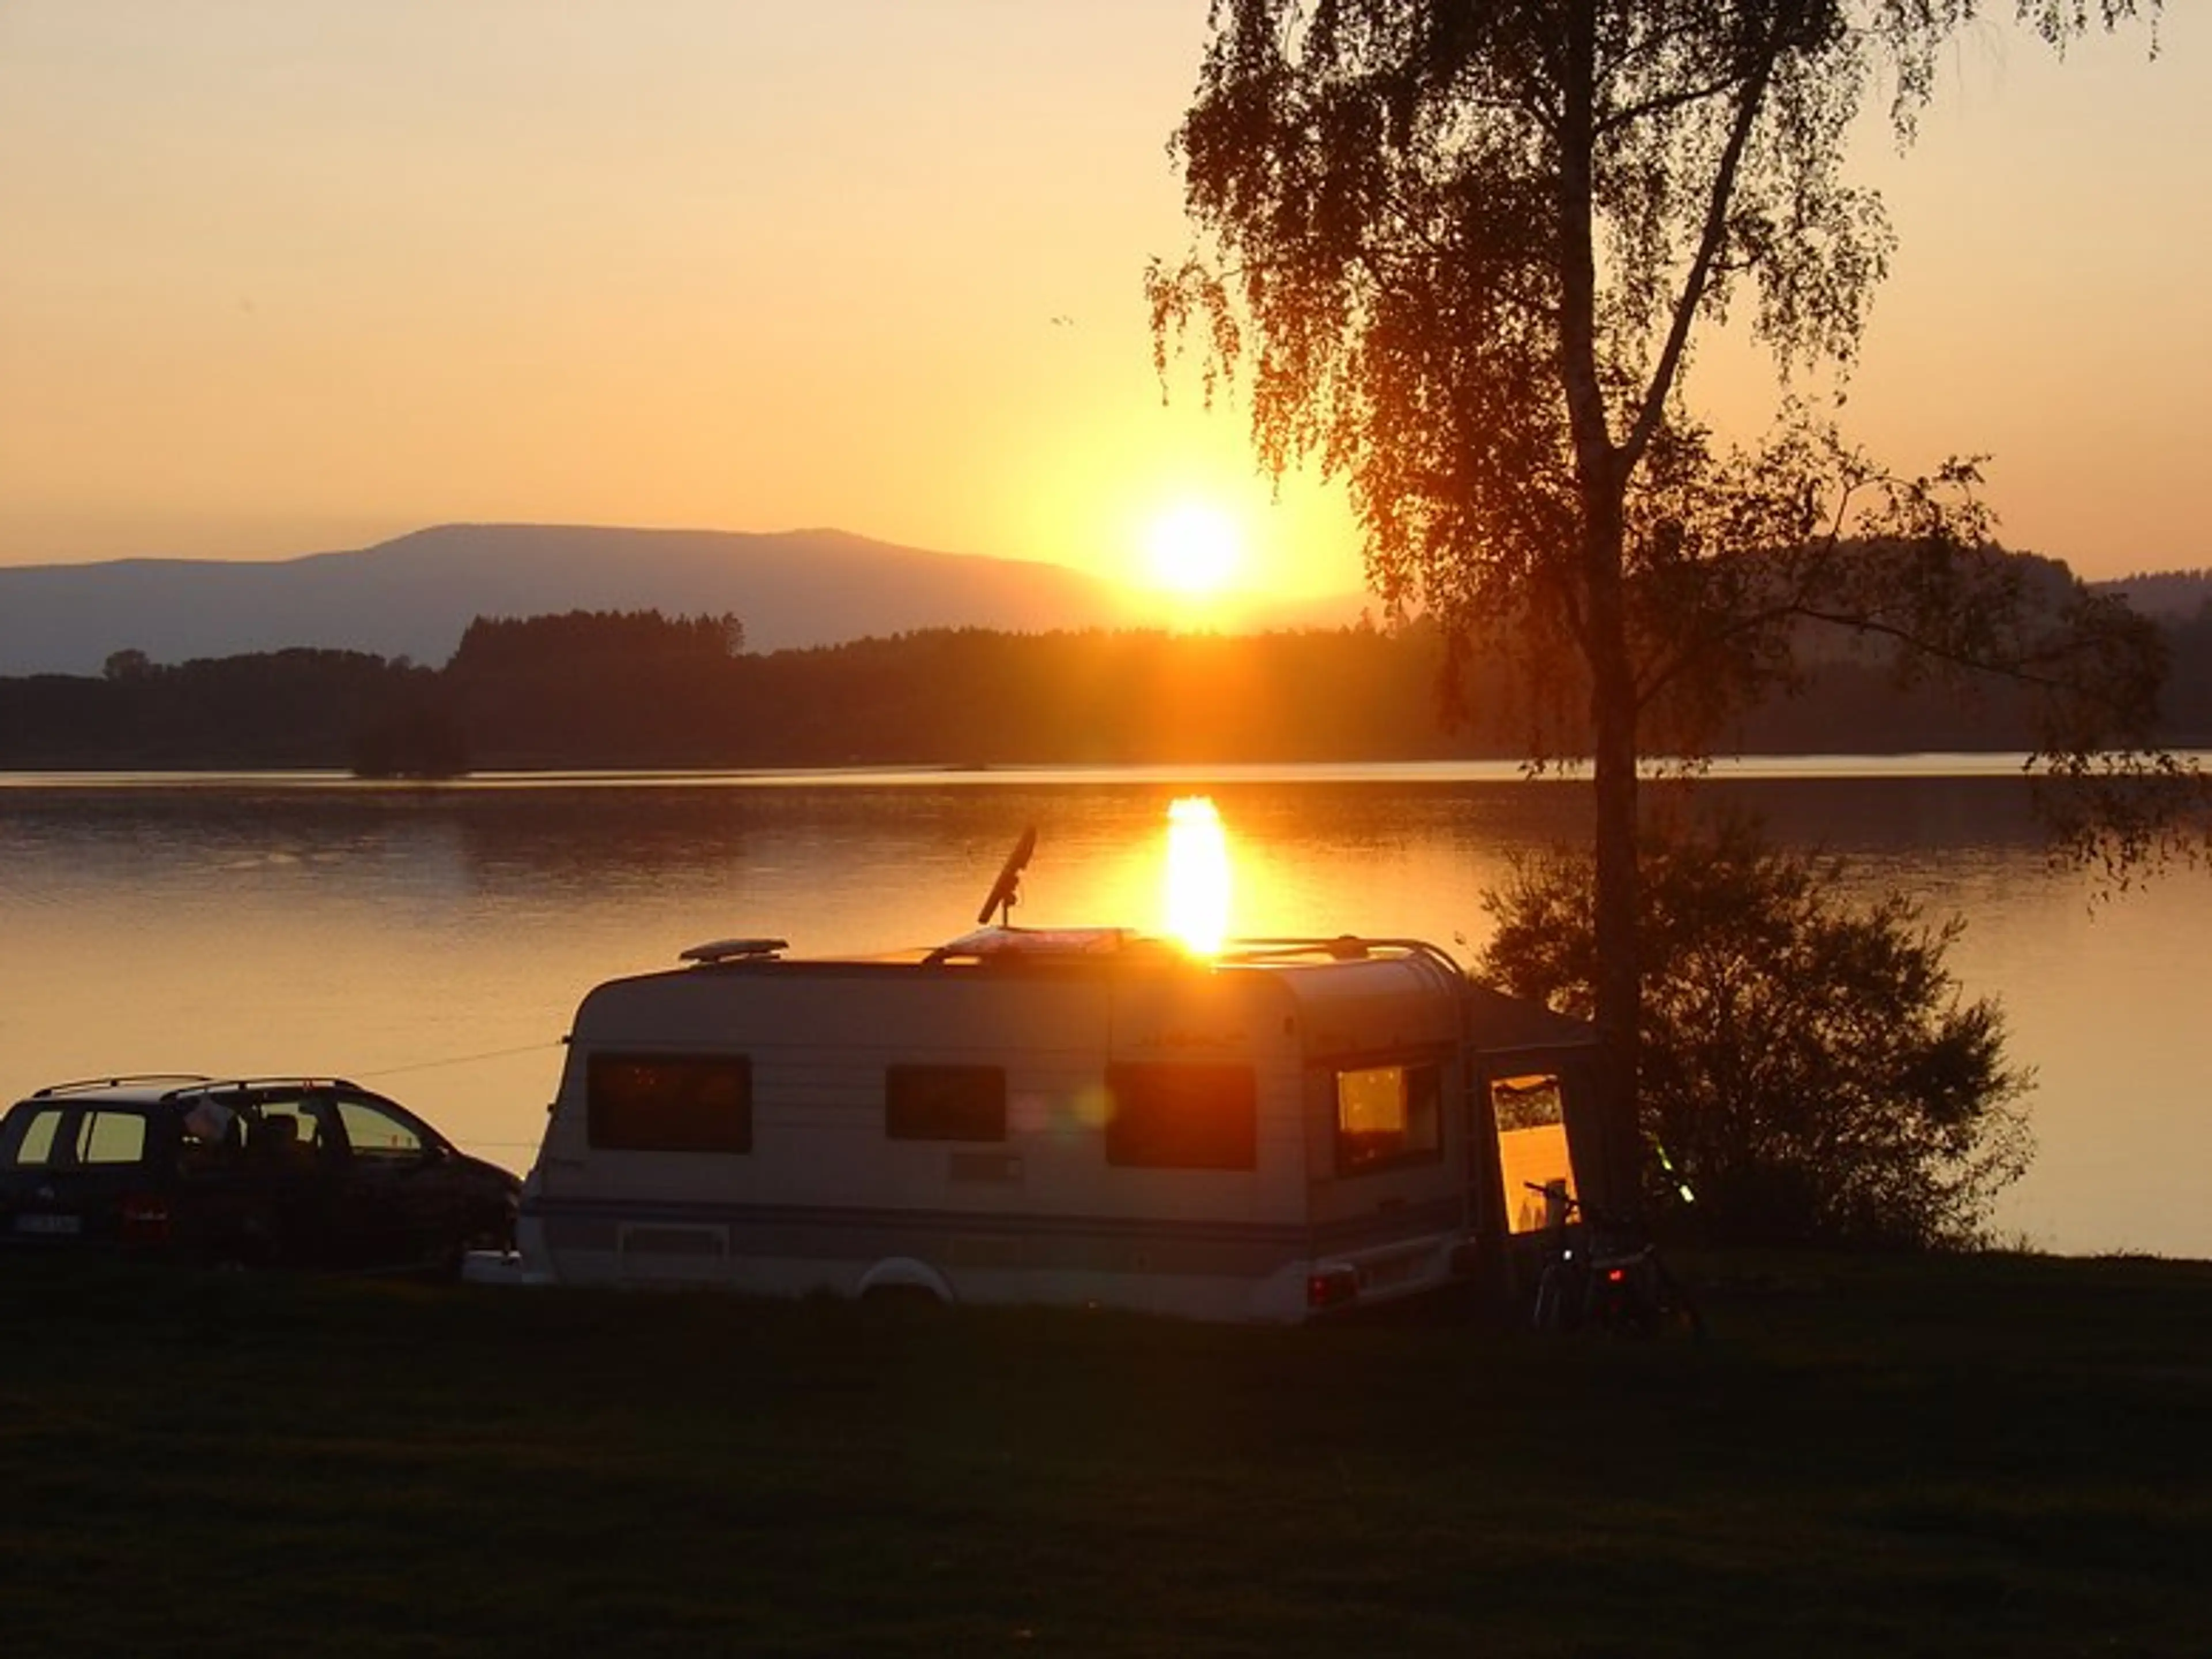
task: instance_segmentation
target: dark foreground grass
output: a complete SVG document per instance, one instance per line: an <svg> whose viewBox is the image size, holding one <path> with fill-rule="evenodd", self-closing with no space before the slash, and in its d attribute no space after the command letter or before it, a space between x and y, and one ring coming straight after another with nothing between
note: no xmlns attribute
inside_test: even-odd
<svg viewBox="0 0 2212 1659"><path fill-rule="evenodd" d="M1282 1331L1208 1328L1099 1315L963 1313L915 1322L844 1306L0 1267L0 1640L20 1654L537 1655L1115 1653L1176 1655L2212 1654L2212 1266L2146 1261L1966 1261L1728 1264L1705 1291L1716 1335L1707 1345L1550 1341L1461 1324Z"/></svg>

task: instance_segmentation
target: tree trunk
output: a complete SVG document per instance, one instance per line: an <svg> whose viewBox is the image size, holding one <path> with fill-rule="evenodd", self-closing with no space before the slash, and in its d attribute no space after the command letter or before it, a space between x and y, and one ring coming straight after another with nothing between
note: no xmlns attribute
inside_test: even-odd
<svg viewBox="0 0 2212 1659"><path fill-rule="evenodd" d="M1637 1090L1640 1042L1639 881L1638 854L1638 712L1636 687L1628 644L1623 573L1623 490L1611 477L1585 483L1584 570L1589 610L1585 647L1590 672L1594 783L1595 1019L1605 1045L1601 1142L1589 1196L1603 1207L1632 1207L1641 1199Z"/></svg>
<svg viewBox="0 0 2212 1659"><path fill-rule="evenodd" d="M1597 1146L1577 1149L1577 1176L1590 1200L1607 1208L1632 1205L1638 1197L1636 1085L1640 1016L1637 825L1637 695L1628 637L1624 570L1626 485L1635 459L1613 442L1598 362L1595 204L1598 6L1591 0L1577 0L1566 10L1558 207L1561 274L1560 373L1575 454L1582 517L1583 647L1590 672L1595 800L1596 1023L1604 1042ZM1585 1150L1595 1152L1589 1170L1580 1168Z"/></svg>

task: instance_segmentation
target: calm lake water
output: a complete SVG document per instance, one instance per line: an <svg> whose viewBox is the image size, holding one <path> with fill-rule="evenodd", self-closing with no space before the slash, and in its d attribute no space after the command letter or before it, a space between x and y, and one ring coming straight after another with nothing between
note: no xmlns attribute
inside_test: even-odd
<svg viewBox="0 0 2212 1659"><path fill-rule="evenodd" d="M59 1079L135 1070L343 1074L416 1105L469 1149L521 1170L531 1161L576 1000L599 979L672 964L684 946L727 935L777 935L804 954L930 945L965 930L1022 827L1040 830L1018 921L1162 927L1169 803L1204 793L1218 807L1232 860L1231 931L1246 934L1360 933L1425 936L1470 960L1487 933L1480 898L1516 852L1587 836L1584 787L1480 765L529 778L397 788L330 778L0 779L0 1100ZM1967 994L2002 1000L2015 1060L2036 1068L2037 1164L2000 1207L1998 1228L2047 1249L2212 1255L2212 995L2203 969L2212 934L2212 875L2182 870L2100 901L2092 878L2049 867L2026 786L2001 762L1797 762L1741 768L1694 786L1696 799L1754 811L1779 838L1846 856L1854 888L1902 890L1969 923L1950 960Z"/></svg>

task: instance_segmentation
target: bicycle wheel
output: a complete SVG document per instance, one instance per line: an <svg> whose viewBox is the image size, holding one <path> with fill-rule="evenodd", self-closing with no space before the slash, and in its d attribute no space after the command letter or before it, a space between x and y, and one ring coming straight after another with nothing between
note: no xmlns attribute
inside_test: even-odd
<svg viewBox="0 0 2212 1659"><path fill-rule="evenodd" d="M1567 1284L1560 1264L1553 1261L1544 1267L1540 1276L1531 1309L1530 1327L1536 1331L1549 1334L1559 1334L1567 1328Z"/></svg>
<svg viewBox="0 0 2212 1659"><path fill-rule="evenodd" d="M1681 1332L1699 1341L1706 1337L1706 1329L1702 1313L1692 1296L1655 1253L1650 1261L1652 1302L1657 1328L1662 1332Z"/></svg>

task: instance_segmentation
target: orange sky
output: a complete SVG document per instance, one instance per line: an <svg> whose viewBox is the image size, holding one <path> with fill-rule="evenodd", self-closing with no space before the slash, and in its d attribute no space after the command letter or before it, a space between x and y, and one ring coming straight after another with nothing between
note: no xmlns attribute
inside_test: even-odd
<svg viewBox="0 0 2212 1659"><path fill-rule="evenodd" d="M1181 501L1209 503L1245 521L1254 575L1289 594L1356 587L1360 567L1348 520L1329 491L1301 480L1272 507L1234 411L1206 416L1191 383L1163 410L1151 367L1139 277L1146 258L1184 245L1177 185L1162 147L1193 84L1206 0L6 0L0 27L0 564L146 555L265 557L358 545L437 521L528 520L772 530L826 525L937 550L1056 560L1136 578L1150 525ZM2170 8L2156 64L2141 36L2081 46L2064 67L2011 29L1985 25L1960 40L1918 150L1902 164L1872 149L1903 242L1852 392L1854 429L1901 465L1985 450L2006 541L2068 558L2086 575L2212 563L2195 407L2212 373L2212 221L2203 191L2212 150L2212 26L2189 3ZM1711 403L1748 417L1758 382L1717 350L1702 366Z"/></svg>

